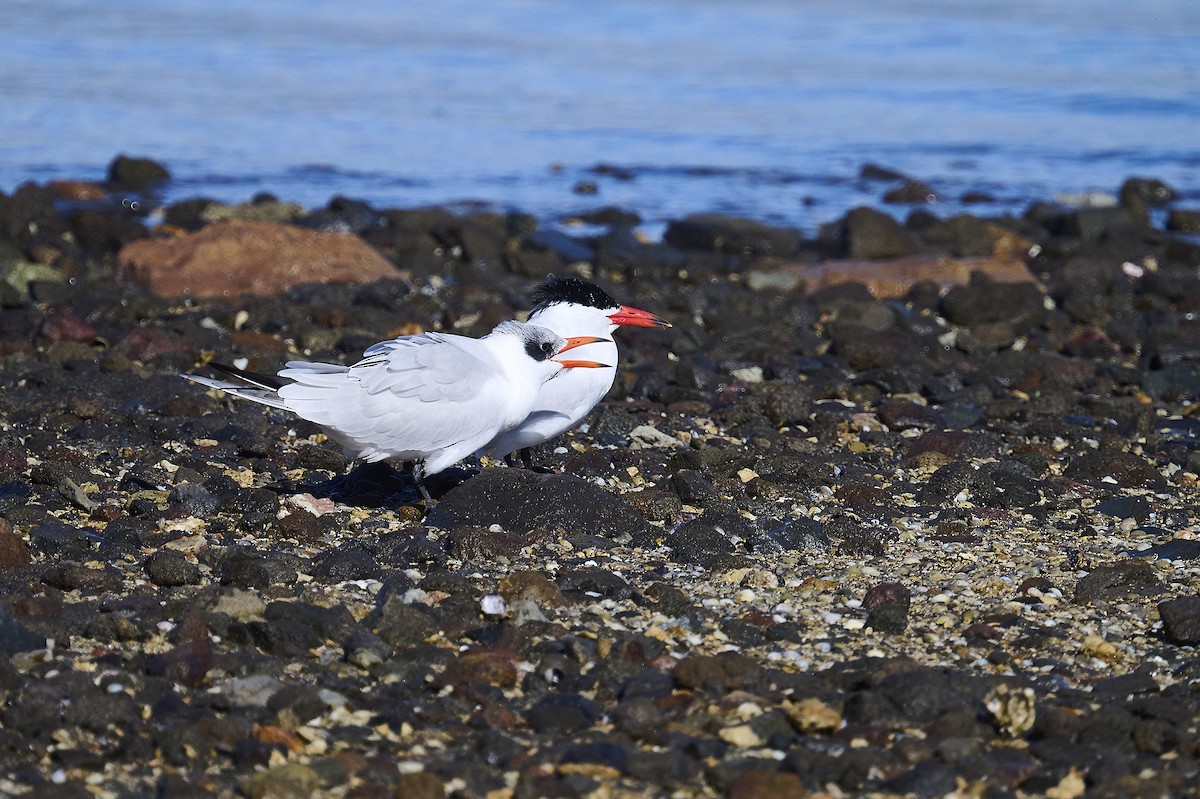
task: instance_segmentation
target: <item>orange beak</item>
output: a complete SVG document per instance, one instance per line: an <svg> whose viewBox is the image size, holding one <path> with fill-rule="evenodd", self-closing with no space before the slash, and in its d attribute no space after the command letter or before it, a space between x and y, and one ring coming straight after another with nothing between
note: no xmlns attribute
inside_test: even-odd
<svg viewBox="0 0 1200 799"><path fill-rule="evenodd" d="M561 354L567 351L584 345L605 342L612 343L611 339L593 336L581 336L566 338L567 344L556 354ZM554 360L565 368L609 368L608 364L586 360L559 360L555 358Z"/></svg>
<svg viewBox="0 0 1200 799"><path fill-rule="evenodd" d="M615 325L650 327L673 327L670 323L658 316L643 310L628 306L621 306L616 312L608 316L611 323Z"/></svg>

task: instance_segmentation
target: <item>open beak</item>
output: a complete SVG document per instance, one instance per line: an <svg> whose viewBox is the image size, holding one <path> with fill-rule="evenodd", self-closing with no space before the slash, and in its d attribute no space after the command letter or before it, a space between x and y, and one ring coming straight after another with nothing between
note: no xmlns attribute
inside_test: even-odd
<svg viewBox="0 0 1200 799"><path fill-rule="evenodd" d="M612 343L611 339L593 336L580 336L566 338L567 344L556 354L560 355L571 349L590 344L607 342ZM554 357L554 360L565 368L609 368L609 365L594 361L586 360L560 360Z"/></svg>
<svg viewBox="0 0 1200 799"><path fill-rule="evenodd" d="M672 327L672 325L664 319L646 311L629 306L621 306L616 312L608 316L611 323L615 325L650 327Z"/></svg>
<svg viewBox="0 0 1200 799"><path fill-rule="evenodd" d="M582 360L564 360L552 359L566 368L610 368L610 365L594 361Z"/></svg>

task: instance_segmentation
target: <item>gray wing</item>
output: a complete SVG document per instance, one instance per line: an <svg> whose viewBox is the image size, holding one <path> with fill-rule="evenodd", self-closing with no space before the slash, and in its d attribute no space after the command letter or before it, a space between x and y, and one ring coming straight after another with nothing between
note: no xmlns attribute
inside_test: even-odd
<svg viewBox="0 0 1200 799"><path fill-rule="evenodd" d="M382 342L366 350L364 359L350 367L290 361L279 376L296 381L278 391L288 408L302 417L325 427L357 456L373 460L394 457L416 459L449 445L485 434L495 423L487 411L502 378L489 363L471 354L455 340L434 333Z"/></svg>

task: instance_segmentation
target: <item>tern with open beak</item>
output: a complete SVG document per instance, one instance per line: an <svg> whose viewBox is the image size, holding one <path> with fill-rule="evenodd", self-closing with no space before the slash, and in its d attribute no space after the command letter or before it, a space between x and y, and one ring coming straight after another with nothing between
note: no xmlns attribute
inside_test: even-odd
<svg viewBox="0 0 1200 799"><path fill-rule="evenodd" d="M603 368L570 371L540 386L531 412L520 423L497 434L482 450L503 458L551 439L577 426L606 395L615 381L618 352L611 335L621 326L670 328L669 322L647 311L620 304L597 285L574 277L550 277L533 294L534 304L527 321L562 335L589 334L597 338L597 342L587 349L588 355L608 365Z"/></svg>
<svg viewBox="0 0 1200 799"><path fill-rule="evenodd" d="M596 335L564 337L544 327L508 320L480 339L437 333L406 336L373 345L365 350L363 359L350 366L317 362L289 361L276 377L250 374L233 368L213 365L239 382L189 375L184 378L262 404L292 412L299 417L318 424L352 456L370 462L392 458L415 461L413 479L428 504L433 502L421 479L440 472L525 420L533 409L543 385L573 371L605 371L610 365L592 360L566 360L553 357L578 347L612 341Z"/></svg>

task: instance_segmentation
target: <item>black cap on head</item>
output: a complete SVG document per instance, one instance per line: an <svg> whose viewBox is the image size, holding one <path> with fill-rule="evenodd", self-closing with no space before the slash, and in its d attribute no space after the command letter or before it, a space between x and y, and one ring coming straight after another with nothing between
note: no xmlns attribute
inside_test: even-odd
<svg viewBox="0 0 1200 799"><path fill-rule="evenodd" d="M600 309L620 308L620 304L598 286L575 277L567 277L551 276L536 289L532 297L534 304L531 310L531 314L558 303L573 303Z"/></svg>

